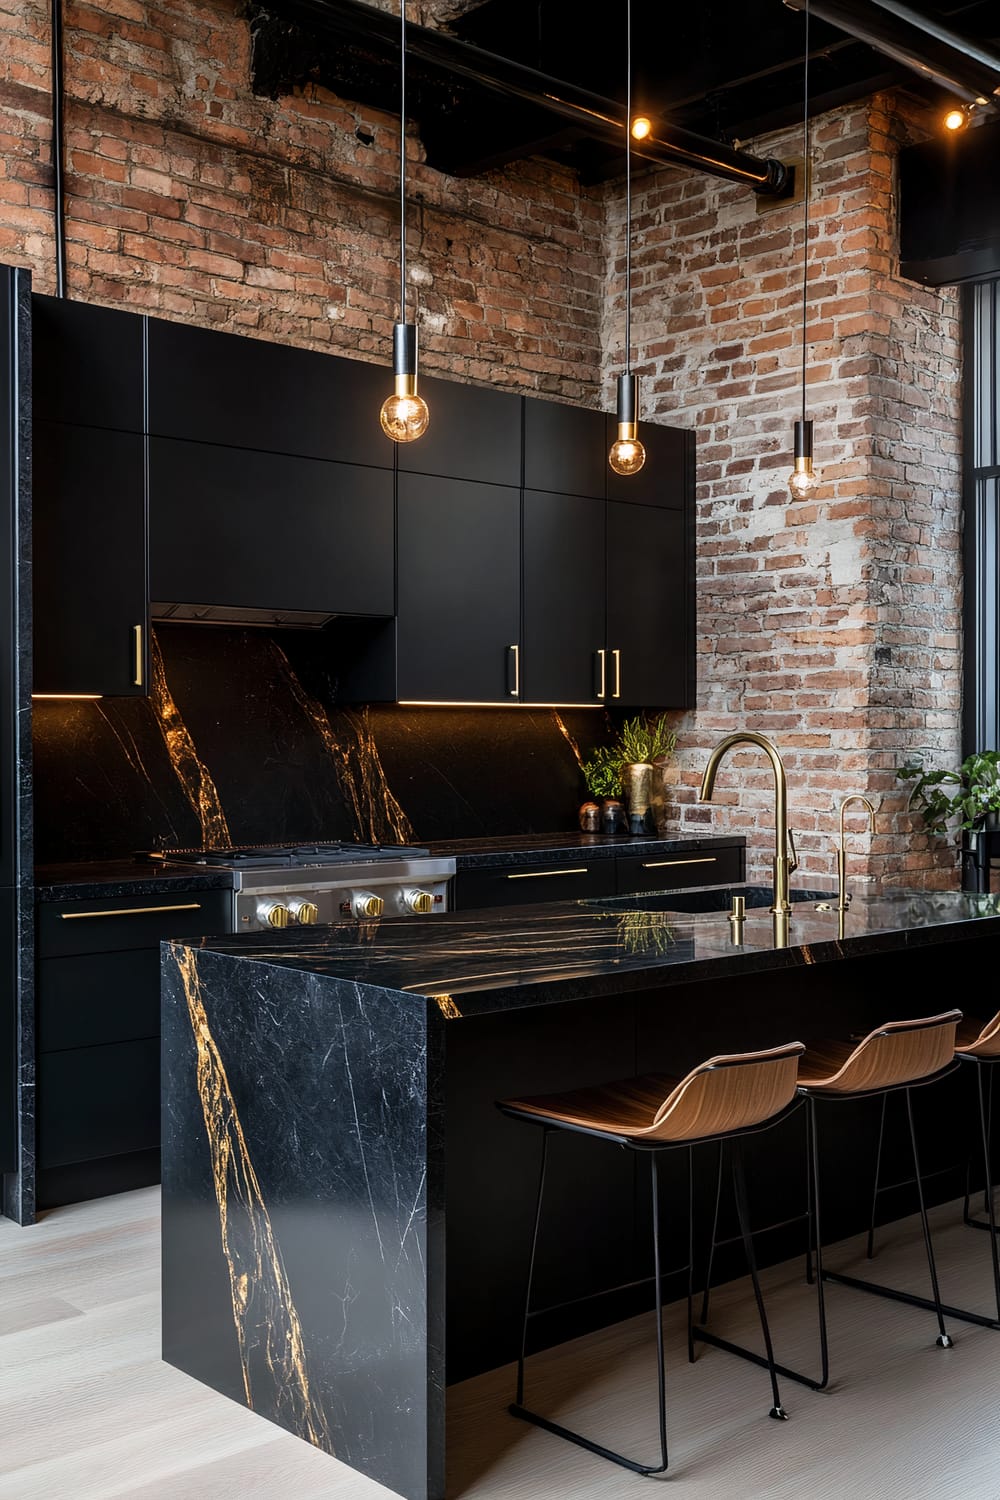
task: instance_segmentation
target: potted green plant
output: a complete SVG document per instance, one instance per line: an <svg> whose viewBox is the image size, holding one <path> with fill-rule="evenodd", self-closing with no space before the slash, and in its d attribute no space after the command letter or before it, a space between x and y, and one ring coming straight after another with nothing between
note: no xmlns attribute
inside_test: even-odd
<svg viewBox="0 0 1000 1500"><path fill-rule="evenodd" d="M927 831L933 834L945 835L954 824L955 838L960 840L963 833L973 833L1000 826L1000 750L985 750L971 753L956 770L926 770L922 764L900 767L896 773L898 779L911 783L906 810L918 815Z"/></svg>
<svg viewBox="0 0 1000 1500"><path fill-rule="evenodd" d="M653 797L652 778L657 765L663 765L672 758L676 747L676 732L668 723L666 713L656 716L638 715L623 722L615 740L611 745L597 747L581 766L591 797L605 802L625 796L628 803L630 832L653 831L651 808Z"/></svg>

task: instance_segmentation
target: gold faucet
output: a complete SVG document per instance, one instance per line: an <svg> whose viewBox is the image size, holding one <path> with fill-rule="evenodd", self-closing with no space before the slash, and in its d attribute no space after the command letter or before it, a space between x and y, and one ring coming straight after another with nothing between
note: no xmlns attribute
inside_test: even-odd
<svg viewBox="0 0 1000 1500"><path fill-rule="evenodd" d="M774 804L775 850L773 865L773 901L770 910L776 917L786 917L791 909L789 901L789 874L798 867L793 838L787 824L787 785L783 762L773 743L763 735L748 730L729 734L719 742L712 751L705 769L699 794L699 802L711 801L718 767L729 750L741 744L754 745L764 750L770 758L774 774Z"/></svg>
<svg viewBox="0 0 1000 1500"><path fill-rule="evenodd" d="M837 910L842 913L847 910L849 899L845 894L846 882L845 820L845 809L854 801L860 802L867 808L869 816L869 832L875 833L875 811L871 802L861 794L852 794L843 800L840 807L840 844L837 851L838 895Z"/></svg>

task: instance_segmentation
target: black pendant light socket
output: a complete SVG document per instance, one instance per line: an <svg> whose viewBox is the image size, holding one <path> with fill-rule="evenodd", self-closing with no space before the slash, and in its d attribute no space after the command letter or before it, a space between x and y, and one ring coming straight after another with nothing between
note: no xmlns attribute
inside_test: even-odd
<svg viewBox="0 0 1000 1500"><path fill-rule="evenodd" d="M617 378L617 420L619 428L624 424L635 425L638 420L637 410L638 406L638 384L637 377L631 373L621 373Z"/></svg>
<svg viewBox="0 0 1000 1500"><path fill-rule="evenodd" d="M417 376L417 330L415 324L405 323L395 323L393 331L393 375L398 376Z"/></svg>
<svg viewBox="0 0 1000 1500"><path fill-rule="evenodd" d="M794 460L805 459L813 460L813 419L801 419L794 422Z"/></svg>

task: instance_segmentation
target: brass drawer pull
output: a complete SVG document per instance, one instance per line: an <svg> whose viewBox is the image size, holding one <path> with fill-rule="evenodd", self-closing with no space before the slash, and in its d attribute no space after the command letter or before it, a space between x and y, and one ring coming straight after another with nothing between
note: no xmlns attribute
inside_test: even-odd
<svg viewBox="0 0 1000 1500"><path fill-rule="evenodd" d="M531 878L543 878L564 875L576 875L589 873L588 867L573 867L575 868L526 872L506 875L507 880L515 880Z"/></svg>
<svg viewBox="0 0 1000 1500"><path fill-rule="evenodd" d="M134 677L133 686L140 687L144 686L144 665L143 628L141 624L137 624L133 628L134 658Z"/></svg>
<svg viewBox="0 0 1000 1500"><path fill-rule="evenodd" d="M621 698L621 650L617 648L612 650L612 655L615 672L615 684L612 696L615 700Z"/></svg>
<svg viewBox="0 0 1000 1500"><path fill-rule="evenodd" d="M73 920L168 912L201 910L201 903L188 903L181 904L107 910L60 914L63 920Z"/></svg>
<svg viewBox="0 0 1000 1500"><path fill-rule="evenodd" d="M606 675L606 648L599 648L596 654L597 656L600 674L600 684L595 695L602 700L606 697L607 686Z"/></svg>
<svg viewBox="0 0 1000 1500"><path fill-rule="evenodd" d="M694 858L653 861L644 861L641 868L650 869L718 862L716 856Z"/></svg>

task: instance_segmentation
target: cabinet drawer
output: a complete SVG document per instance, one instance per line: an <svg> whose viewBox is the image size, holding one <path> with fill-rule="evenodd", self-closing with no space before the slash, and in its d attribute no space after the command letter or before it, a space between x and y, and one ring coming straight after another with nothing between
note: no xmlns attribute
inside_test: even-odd
<svg viewBox="0 0 1000 1500"><path fill-rule="evenodd" d="M45 959L38 964L38 1051L46 1052L154 1037L160 1034L160 956L158 947Z"/></svg>
<svg viewBox="0 0 1000 1500"><path fill-rule="evenodd" d="M551 902L609 896L615 893L614 859L601 859L577 866L539 866L535 868L484 868L458 872L455 883L457 909Z"/></svg>
<svg viewBox="0 0 1000 1500"><path fill-rule="evenodd" d="M40 1169L154 1148L160 1144L160 1093L159 1040L154 1038L39 1055L38 1089L38 1153Z"/></svg>
<svg viewBox="0 0 1000 1500"><path fill-rule="evenodd" d="M648 891L669 890L701 885L711 885L728 881L742 881L745 876L745 849L741 846L722 846L669 853L617 858L617 894L621 895Z"/></svg>
<svg viewBox="0 0 1000 1500"><path fill-rule="evenodd" d="M232 892L225 891L180 890L171 894L131 899L110 898L40 904L38 908L38 941L40 958L53 958L73 954L91 954L144 948L157 950L161 940L223 935L231 929Z"/></svg>

